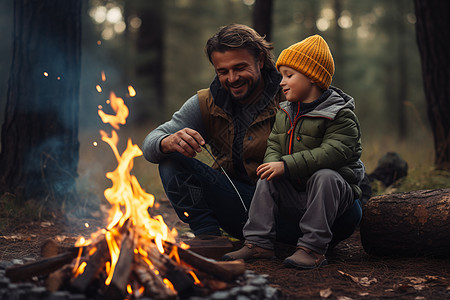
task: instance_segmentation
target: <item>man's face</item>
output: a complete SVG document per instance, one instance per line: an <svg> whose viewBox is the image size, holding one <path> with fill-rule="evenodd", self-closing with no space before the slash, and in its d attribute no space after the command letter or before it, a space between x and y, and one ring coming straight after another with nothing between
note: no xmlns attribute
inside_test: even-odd
<svg viewBox="0 0 450 300"><path fill-rule="evenodd" d="M214 51L211 55L211 59L220 82L223 88L229 92L235 100L242 100L247 98L254 90L258 84L261 77L261 72L264 62L261 56L257 61L249 50L243 49L236 49L234 50L230 50L223 52Z"/></svg>

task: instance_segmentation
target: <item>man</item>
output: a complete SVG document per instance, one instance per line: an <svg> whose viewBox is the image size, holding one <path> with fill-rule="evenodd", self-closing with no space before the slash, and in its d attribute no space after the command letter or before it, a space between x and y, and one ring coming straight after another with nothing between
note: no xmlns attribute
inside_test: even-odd
<svg viewBox="0 0 450 300"><path fill-rule="evenodd" d="M254 192L257 179L256 170L263 160L269 134L274 121L278 103L284 100L279 84L282 78L275 68L272 51L273 46L252 29L244 25L233 24L222 28L208 40L205 49L209 59L215 70L216 76L208 89L201 90L185 102L183 106L173 115L172 119L153 130L146 138L143 145L144 157L151 162L159 164L159 171L166 194L180 219L188 224L196 236L220 236L222 229L234 237L242 238L242 228L247 218L247 212ZM210 167L194 158L208 143L217 161ZM238 192L221 171L221 167L227 172Z"/></svg>

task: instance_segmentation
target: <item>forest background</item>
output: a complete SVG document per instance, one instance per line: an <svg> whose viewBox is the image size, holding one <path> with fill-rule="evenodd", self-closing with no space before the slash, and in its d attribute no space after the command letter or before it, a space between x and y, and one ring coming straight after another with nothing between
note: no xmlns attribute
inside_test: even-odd
<svg viewBox="0 0 450 300"><path fill-rule="evenodd" d="M100 141L99 130L104 127L97 113L98 105L104 106L111 90L124 99L130 110L127 125L121 129L121 144L125 144L128 137L139 146L147 134L159 124L167 119L191 96L199 89L208 87L214 76L214 71L204 53L205 41L222 26L232 23L252 24L253 0L83 0L82 64L80 92L79 131L80 151L77 185L79 193L87 195L85 201L99 201L104 189L112 184L104 175L116 167L114 156L108 146ZM434 167L433 139L427 118L421 67L415 32L414 2L410 0L375 0L369 1L347 0L274 0L273 5L271 36L275 57L286 47L313 34L320 34L327 40L335 59L336 72L332 83L354 97L363 133L363 158L369 174L375 168L379 159L388 151L397 152L408 162L410 172L426 175ZM12 51L13 1L1 1L0 6L1 43L0 50L0 121L3 121ZM145 190L158 197L164 197L156 166L139 157L135 162L134 173ZM131 84L137 91L136 97L128 97L127 88ZM101 79L102 71L106 76L106 82ZM414 184L421 187L417 176ZM98 92L97 85L102 86L102 92ZM208 160L204 153L199 158Z"/></svg>

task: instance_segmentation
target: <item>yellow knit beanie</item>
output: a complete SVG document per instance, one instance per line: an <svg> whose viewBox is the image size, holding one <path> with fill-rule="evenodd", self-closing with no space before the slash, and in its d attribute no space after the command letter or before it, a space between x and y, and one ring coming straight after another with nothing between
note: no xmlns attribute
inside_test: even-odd
<svg viewBox="0 0 450 300"><path fill-rule="evenodd" d="M320 35L313 35L293 45L282 51L276 63L276 67L279 71L279 67L283 65L290 67L300 72L311 79L320 87L325 90L327 90L331 83L334 72L334 63L332 55L327 43Z"/></svg>

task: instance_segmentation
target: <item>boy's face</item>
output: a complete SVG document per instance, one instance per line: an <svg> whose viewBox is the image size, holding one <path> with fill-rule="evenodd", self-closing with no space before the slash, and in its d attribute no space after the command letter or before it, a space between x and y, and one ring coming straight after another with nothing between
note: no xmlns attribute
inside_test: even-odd
<svg viewBox="0 0 450 300"><path fill-rule="evenodd" d="M211 55L211 60L214 66L216 73L223 88L229 92L235 100L244 100L249 97L258 85L261 77L261 72L264 62L262 58L257 59L246 49L236 49L222 52L214 51Z"/></svg>
<svg viewBox="0 0 450 300"><path fill-rule="evenodd" d="M287 100L291 102L300 102L307 103L315 101L320 95L320 88L317 87L311 79L299 72L292 68L285 66L280 66L279 70L282 76L282 80L280 83Z"/></svg>

